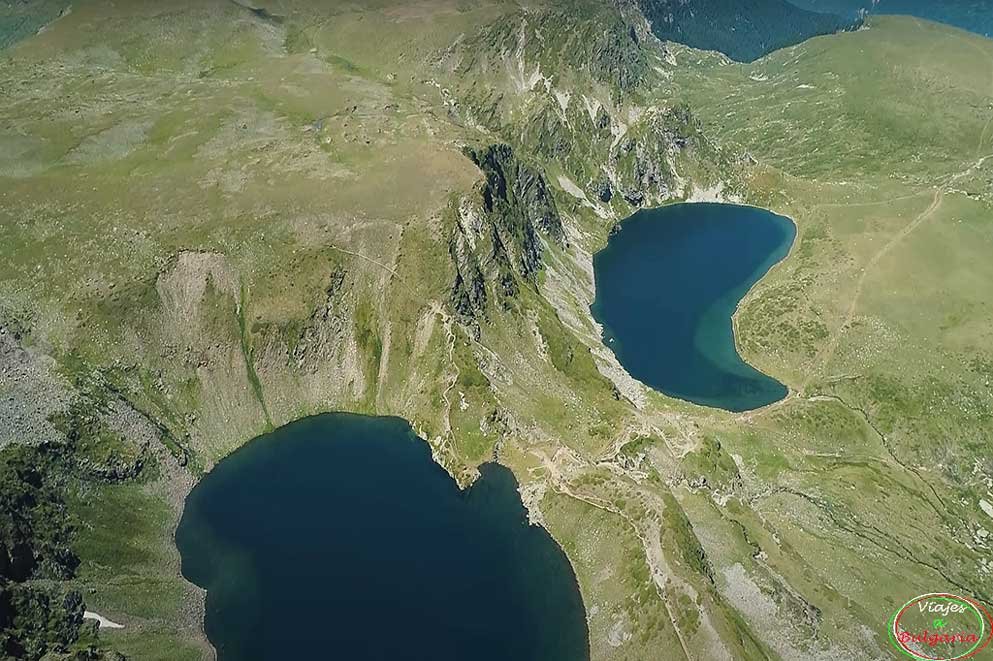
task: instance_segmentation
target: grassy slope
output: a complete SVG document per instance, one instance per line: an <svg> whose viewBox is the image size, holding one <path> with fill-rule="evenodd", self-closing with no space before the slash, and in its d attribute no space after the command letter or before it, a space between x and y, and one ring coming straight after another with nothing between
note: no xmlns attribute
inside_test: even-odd
<svg viewBox="0 0 993 661"><path fill-rule="evenodd" d="M646 67L653 83L621 104L608 87L577 72L554 78L553 88L573 94L563 121L588 149L560 162L520 127L561 102L540 85L522 94L519 72L566 70L567 61L547 57L550 48L494 62L484 78L493 90L457 89L468 105L495 91L509 97L495 126L474 128L446 106L445 84L460 82L433 58L459 36L508 15L502 38L514 39L522 20L510 4L384 4L359 11L272 8L295 18L274 26L228 3L196 4L179 13L162 13L155 3L131 3L111 14L98 3L85 4L0 62L0 88L17 91L2 111L0 239L11 257L0 264L0 310L29 322L30 340L79 370L99 366L133 401L162 422L203 468L269 425L330 408L399 414L411 419L454 472L466 471L494 451L511 467L576 566L590 615L595 658L644 658L661 647L690 658L875 654L888 612L904 593L956 587L988 595L988 574L975 573L980 553L961 544L980 526L975 504L990 468L973 473L970 445L987 447L984 400L958 399L976 391L990 365L981 260L989 240L985 200L951 191L952 187L989 195L988 169L950 180L993 143L984 88L993 76L972 53L989 45L951 31L886 19L867 32L809 42L746 67L725 66L686 50L673 74ZM510 310L493 310L476 342L451 321L446 308L451 269L445 241L451 195L466 195L478 177L455 143L504 140L585 188L605 165L591 156L601 149L579 95L601 102L641 140L653 139L646 106L667 106L673 88L707 119L705 128L758 158L748 181L751 199L797 217L802 232L794 256L758 287L739 315L742 348L752 361L803 393L770 411L735 417L676 403L615 378L642 408L618 400L592 366L617 376L588 319L589 257L627 207L615 197L604 220L565 190L555 192L571 231L569 250L552 249L540 294L527 290ZM82 495L79 509L93 525L80 550L95 609L134 627L105 637L140 657L167 644L195 645L195 632L175 629L177 603L146 600L157 580L178 587L168 531L166 496L123 489ZM703 141L696 152L674 157L680 172L707 187L731 166ZM115 502L160 513L136 521L133 556L117 554L118 522L102 518ZM941 182L947 189L934 213L875 260L873 256L929 207ZM945 446L957 478L940 475L924 450ZM540 5L527 15L543 34L568 42L569 29L541 25ZM923 518L945 532L922 540L912 527ZM877 489L899 494L899 519ZM922 480L955 490L940 502ZM951 559L943 575L928 567L943 552ZM925 314L913 306L921 294L934 301ZM873 104L879 86L892 107ZM861 573L841 581L857 558ZM956 102L933 105L938 91Z"/></svg>
<svg viewBox="0 0 993 661"><path fill-rule="evenodd" d="M50 31L17 49L4 64L8 83L23 89L4 110L8 124L2 139L23 149L5 152L4 241L11 249L2 271L4 299L17 315L23 307L37 334L52 342L55 352L75 351L93 364L113 365L116 377L151 409L171 409L176 436L185 436L208 464L266 425L265 408L277 423L311 410L327 396L316 383L303 404L283 401L276 386L265 403L266 382L290 387L298 377L273 366L272 352L292 351L295 335L326 293L331 271L346 271L345 311L359 307L358 298L382 287L387 291L365 316L368 322L446 284L400 261L444 258L444 252L415 249L452 190L468 188L477 176L450 143L443 120L426 129L422 95L434 89L391 87L374 75L358 76L334 53L285 53L286 30L276 30L231 4L196 5L180 15L160 14L149 5L130 3L124 12L86 4ZM356 358L345 367L349 378L332 396L362 403L380 365ZM95 44L88 31L109 23L128 27L116 41ZM204 402L221 426L181 418ZM184 23L200 34L191 50L177 36ZM402 267L408 272L404 287L389 282ZM407 307L409 315L427 314L424 306ZM217 353L209 339L222 340L224 349ZM386 328L373 328L381 341Z"/></svg>
<svg viewBox="0 0 993 661"><path fill-rule="evenodd" d="M77 493L74 507L79 526L77 550L83 561L74 584L81 591L88 606L111 620L126 624L123 630L100 634L107 645L131 658L173 660L202 658L205 646L196 638L197 611L190 607L185 583L168 568L177 566L178 556L171 535L176 514L169 505L169 500L156 483L144 489L130 485L91 485Z"/></svg>
<svg viewBox="0 0 993 661"><path fill-rule="evenodd" d="M962 32L908 18L873 19L870 30L811 42L772 55L753 65L723 67L689 52L682 53L681 90L723 142L747 149L760 163L751 182L752 200L793 216L801 228L793 256L754 290L738 314L739 342L752 363L782 378L795 393L785 402L716 427L727 450L738 455L745 477L741 497L752 509L743 514L721 507L769 557L762 562L819 607L826 622L837 617L882 618L911 593L944 589L993 597L987 532L992 524L978 502L991 497L989 454L993 396L989 386L992 320L989 255L993 244L992 168L983 160L993 155L993 44ZM701 523L714 515L700 510Z"/></svg>

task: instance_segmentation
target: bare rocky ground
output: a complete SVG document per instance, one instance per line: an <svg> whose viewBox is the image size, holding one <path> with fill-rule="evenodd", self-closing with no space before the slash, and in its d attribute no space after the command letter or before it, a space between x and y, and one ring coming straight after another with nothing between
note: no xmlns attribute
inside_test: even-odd
<svg viewBox="0 0 993 661"><path fill-rule="evenodd" d="M50 420L54 414L66 412L72 397L72 390L59 373L55 361L50 357L22 347L17 333L12 327L0 325L0 447L12 443L39 443L47 440L64 441L65 437L63 433L55 429Z"/></svg>

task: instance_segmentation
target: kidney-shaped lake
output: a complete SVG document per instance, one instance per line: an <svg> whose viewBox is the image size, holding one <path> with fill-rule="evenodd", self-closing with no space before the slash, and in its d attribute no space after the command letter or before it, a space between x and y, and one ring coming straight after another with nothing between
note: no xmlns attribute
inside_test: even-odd
<svg viewBox="0 0 993 661"><path fill-rule="evenodd" d="M604 329L604 340L631 375L663 393L692 402L733 411L751 410L776 401L787 395L787 387L743 362L736 349L731 317L743 296L772 266L787 255L797 232L790 219L759 208L734 205L693 203L640 211L621 224L621 230L610 238L607 247L594 256L596 297L591 310Z"/></svg>

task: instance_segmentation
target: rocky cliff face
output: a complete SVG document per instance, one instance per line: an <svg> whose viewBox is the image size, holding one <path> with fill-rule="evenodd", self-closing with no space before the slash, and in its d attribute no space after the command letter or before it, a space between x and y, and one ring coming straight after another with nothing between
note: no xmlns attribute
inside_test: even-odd
<svg viewBox="0 0 993 661"><path fill-rule="evenodd" d="M479 150L469 150L468 155L484 174L486 179L482 192L483 204L487 213L493 216L496 226L513 241L520 244L521 253L520 264L522 277L533 278L539 267L541 251L537 238L539 232L558 244L564 244L563 226L544 176L533 167L517 158L509 145L493 145Z"/></svg>
<svg viewBox="0 0 993 661"><path fill-rule="evenodd" d="M604 168L606 176L627 202L633 206L640 206L647 201L656 202L686 195L679 171L679 161L687 159L704 162L713 162L721 160L721 154L705 137L700 130L697 121L685 105L649 110L612 145ZM594 188L598 182L589 182Z"/></svg>
<svg viewBox="0 0 993 661"><path fill-rule="evenodd" d="M584 35L577 35L577 40L589 45L588 71L593 79L605 85L616 85L621 92L628 92L635 89L644 81L648 65L648 61L645 52L640 46L638 33L634 26L630 26L618 21L607 26L607 29L594 30L587 41Z"/></svg>
<svg viewBox="0 0 993 661"><path fill-rule="evenodd" d="M488 299L486 281L476 248L478 242L485 238L483 234L483 218L477 206L472 200L463 199L454 210L455 223L449 243L449 253L455 267L456 275L451 291L451 303L459 318L465 323L471 322L484 311Z"/></svg>
<svg viewBox="0 0 993 661"><path fill-rule="evenodd" d="M331 272L325 292L325 297L316 307L296 337L287 338L288 350L290 361L298 370L307 370L312 373L317 371L318 366L333 360L335 348L345 343L344 339L349 329L349 313L344 299L347 290L346 273L343 268L337 268Z"/></svg>
<svg viewBox="0 0 993 661"><path fill-rule="evenodd" d="M609 6L593 3L573 2L566 8L555 6L530 9L512 17L485 26L448 52L443 60L461 78L467 81L484 80L502 68L514 76L519 90L530 90L539 84L546 88L560 85L570 73L579 72L617 95L629 92L644 84L650 70L650 60L640 41L639 31Z"/></svg>
<svg viewBox="0 0 993 661"><path fill-rule="evenodd" d="M600 205L600 216L623 217L640 207L688 197L693 184L734 183L742 165L706 137L693 113L683 104L643 107L636 105L612 105L587 95L578 100L571 99L564 108L555 103L532 103L523 112L524 116L515 123L521 128L506 127L505 132L518 150L532 153L550 166L561 170L580 189L585 201ZM566 191L575 196L578 191Z"/></svg>
<svg viewBox="0 0 993 661"><path fill-rule="evenodd" d="M487 301L492 298L504 304L516 295L521 282L534 283L542 266L542 257L546 242L561 246L565 245L564 228L547 181L540 171L517 157L511 147L503 143L476 149L467 148L464 153L483 172L484 180L477 189L478 199L462 200L454 211L456 217L448 249L457 269L451 297L454 308L463 320L472 320L485 311Z"/></svg>
<svg viewBox="0 0 993 661"><path fill-rule="evenodd" d="M560 173L570 182L561 187L583 206L596 208L599 218L622 218L639 207L691 196L693 185L708 187L735 179L739 166L704 136L698 121L684 104L664 101L674 63L666 46L653 33L642 7L633 0L611 7L584 7L581 3L570 13L554 7L524 11L501 19L458 42L438 58L438 67L450 84L450 113L458 123L506 142L518 157L525 156L546 172ZM490 181L500 183L497 174L486 160L494 154L479 154L476 159Z"/></svg>

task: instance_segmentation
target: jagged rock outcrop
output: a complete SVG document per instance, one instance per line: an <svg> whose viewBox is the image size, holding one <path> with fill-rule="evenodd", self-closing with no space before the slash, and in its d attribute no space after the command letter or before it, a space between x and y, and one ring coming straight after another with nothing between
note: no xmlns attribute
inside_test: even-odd
<svg viewBox="0 0 993 661"><path fill-rule="evenodd" d="M560 85L563 72L579 72L613 97L619 98L642 86L652 68L638 32L613 6L598 3L568 9L535 7L484 26L439 56L439 64L473 87L478 80L498 80L508 75L516 92L551 89ZM461 101L469 101L470 96L477 97L470 103L476 118L495 118L493 103L516 102L511 96L494 98L477 89L478 96L463 89L459 95ZM490 121L481 123L494 129Z"/></svg>
<svg viewBox="0 0 993 661"><path fill-rule="evenodd" d="M483 230L483 219L477 208L468 200L462 200L455 214L457 226L449 243L449 252L456 269L456 277L452 288L451 301L454 309L462 320L471 320L484 311L487 300L486 283L475 248Z"/></svg>
<svg viewBox="0 0 993 661"><path fill-rule="evenodd" d="M47 442L36 445L12 445L0 450L0 578L18 582L34 579L63 580L72 577L79 561L71 547L72 529L68 522L67 506L57 477L66 453L62 446Z"/></svg>
<svg viewBox="0 0 993 661"><path fill-rule="evenodd" d="M637 0L620 0L615 4L581 4L565 13L560 6L512 12L468 35L439 55L436 65L440 75L448 78L449 111L455 122L500 136L518 154L548 165L582 190L588 200L597 202L599 214L620 213L687 195L689 182L708 187L730 177L718 149L705 139L696 121L685 107L652 102L645 93L669 80L665 68L672 65L665 44L654 36ZM461 264L458 301L459 309L479 308L483 297L473 279L476 273L464 256L453 253L453 259ZM522 249L525 276L533 272L536 244L529 236L519 235L516 242ZM498 179L485 161L496 153L476 153L474 159L491 182ZM512 266L519 268L512 246L507 246ZM504 273L501 279L508 290L514 285ZM495 242L508 244L508 236L497 236Z"/></svg>
<svg viewBox="0 0 993 661"><path fill-rule="evenodd" d="M524 277L531 277L536 272L541 250L536 240L536 229L558 244L564 244L564 230L552 196L545 178L537 169L517 158L510 146L502 144L490 146L480 150L468 150L467 154L485 175L486 179L482 192L484 206L488 214L492 215L497 226L523 241L527 260L522 262Z"/></svg>
<svg viewBox="0 0 993 661"><path fill-rule="evenodd" d="M604 203L609 203L613 197L613 192L610 180L603 176L595 185L597 199Z"/></svg>
<svg viewBox="0 0 993 661"><path fill-rule="evenodd" d="M290 363L298 369L315 372L320 364L329 360L341 343L341 339L349 328L348 311L343 303L346 275L344 269L338 268L331 273L325 293L325 298L314 310L290 350Z"/></svg>
<svg viewBox="0 0 993 661"><path fill-rule="evenodd" d="M569 128L562 120L558 112L556 101L550 97L545 97L540 110L532 114L523 128L522 141L532 147L535 153L543 157L551 159L560 159L569 155L573 147L573 137Z"/></svg>
<svg viewBox="0 0 993 661"><path fill-rule="evenodd" d="M651 109L611 147L606 166L614 188L628 204L635 207L659 202L686 194L685 183L679 173L679 164L685 162L716 164L722 161L723 155L702 133L697 120L685 106L677 105L671 107ZM600 196L601 185L596 183L593 192ZM725 175L731 168L725 167Z"/></svg>
<svg viewBox="0 0 993 661"><path fill-rule="evenodd" d="M609 114L601 104L597 111L594 120L594 124L595 128L601 137L610 135L611 119Z"/></svg>
<svg viewBox="0 0 993 661"><path fill-rule="evenodd" d="M80 592L58 585L4 583L0 580L0 608L7 611L9 622L5 627L0 621L0 651L7 659L91 659L120 658L104 656L93 649L72 653L70 649L80 647L80 639L85 633L86 627L83 620L84 602Z"/></svg>
<svg viewBox="0 0 993 661"><path fill-rule="evenodd" d="M647 65L644 51L640 48L638 35L635 29L618 20L605 28L587 36L592 37L589 48L589 70L591 77L604 84L615 85L623 92L627 92L637 87L642 81Z"/></svg>
<svg viewBox="0 0 993 661"><path fill-rule="evenodd" d="M67 411L52 416L53 425L63 433L72 452L75 470L84 478L99 481L117 483L137 478L145 466L151 443L158 440L157 432L149 421L122 400L98 401L83 397L72 403Z"/></svg>
<svg viewBox="0 0 993 661"><path fill-rule="evenodd" d="M685 143L685 138L672 130L664 115L651 117L640 132L625 136L611 151L610 159L625 201L634 206L640 206L647 196L661 199L671 196L675 187L675 177L673 163L676 153Z"/></svg>
<svg viewBox="0 0 993 661"><path fill-rule="evenodd" d="M534 283L543 263L542 258L546 242L561 246L565 245L564 229L549 186L543 174L533 166L519 159L509 145L499 144L477 149L467 148L464 153L483 172L484 180L478 189L478 200L462 200L454 211L456 217L448 250L457 271L451 293L451 305L464 321L475 319L485 310L488 301L493 298L504 303L519 292L520 281Z"/></svg>

